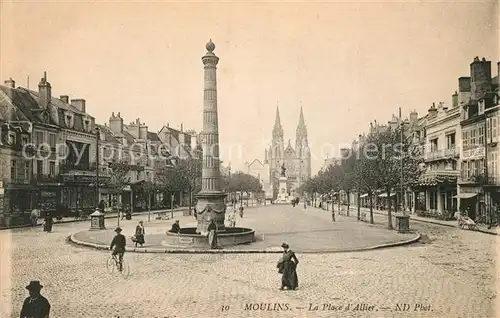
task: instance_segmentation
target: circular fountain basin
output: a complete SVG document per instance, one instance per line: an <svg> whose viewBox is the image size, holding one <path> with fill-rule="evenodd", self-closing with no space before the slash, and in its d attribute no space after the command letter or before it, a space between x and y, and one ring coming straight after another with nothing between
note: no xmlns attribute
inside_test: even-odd
<svg viewBox="0 0 500 318"><path fill-rule="evenodd" d="M176 233L168 231L166 232L168 245L190 248L208 248L208 237L196 233L196 227L187 227L185 228L181 228L180 233ZM222 247L253 243L255 240L255 231L249 228L235 227L226 227L225 230L217 233L217 238L218 242Z"/></svg>

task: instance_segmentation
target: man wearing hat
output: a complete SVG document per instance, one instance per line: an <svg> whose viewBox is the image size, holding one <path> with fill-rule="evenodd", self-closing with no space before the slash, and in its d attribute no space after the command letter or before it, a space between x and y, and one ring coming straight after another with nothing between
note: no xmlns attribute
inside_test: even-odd
<svg viewBox="0 0 500 318"><path fill-rule="evenodd" d="M115 230L116 234L117 233L113 239L110 246L110 250L113 250L112 255L114 256L118 255L119 256L120 266L119 270L121 271L122 269L123 260L123 256L125 252L126 240L125 236L121 234L122 229L118 226Z"/></svg>
<svg viewBox="0 0 500 318"><path fill-rule="evenodd" d="M174 224L172 226L170 232L176 233L180 233L180 229L179 220L176 220Z"/></svg>
<svg viewBox="0 0 500 318"><path fill-rule="evenodd" d="M30 296L25 299L20 315L20 318L48 318L49 316L51 306L50 305L48 300L39 293L43 287L39 281L31 281L27 287L26 285L26 289L28 289Z"/></svg>

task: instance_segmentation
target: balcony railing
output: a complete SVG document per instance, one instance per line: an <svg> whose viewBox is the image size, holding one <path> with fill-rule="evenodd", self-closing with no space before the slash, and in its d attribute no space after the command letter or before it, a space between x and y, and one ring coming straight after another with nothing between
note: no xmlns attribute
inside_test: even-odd
<svg viewBox="0 0 500 318"><path fill-rule="evenodd" d="M459 157L460 154L459 149L455 148L451 148L436 150L430 151L426 153L425 158L426 161L431 161L435 160L448 159L455 158Z"/></svg>

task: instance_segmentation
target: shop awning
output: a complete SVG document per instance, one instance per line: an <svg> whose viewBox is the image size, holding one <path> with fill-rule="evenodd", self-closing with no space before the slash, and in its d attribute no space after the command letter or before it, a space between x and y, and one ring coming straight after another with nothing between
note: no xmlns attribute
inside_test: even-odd
<svg viewBox="0 0 500 318"><path fill-rule="evenodd" d="M359 197L362 198L366 197L369 195L366 193L364 194L363 194Z"/></svg>
<svg viewBox="0 0 500 318"><path fill-rule="evenodd" d="M475 197L479 194L477 193L460 193L452 197L454 198L467 199Z"/></svg>
<svg viewBox="0 0 500 318"><path fill-rule="evenodd" d="M383 193L378 196L380 197L387 197L387 193ZM396 193L391 193L390 195L391 197L396 195L394 194Z"/></svg>

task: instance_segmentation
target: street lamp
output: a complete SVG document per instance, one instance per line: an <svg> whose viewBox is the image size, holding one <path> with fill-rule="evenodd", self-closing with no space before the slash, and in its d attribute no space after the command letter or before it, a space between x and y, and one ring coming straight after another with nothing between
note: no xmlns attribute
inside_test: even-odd
<svg viewBox="0 0 500 318"><path fill-rule="evenodd" d="M94 129L96 136L96 172L95 193L95 197L97 205L95 212L90 215L91 219L91 226L90 230L100 230L105 229L105 221L104 214L99 208L99 151L100 129L97 125Z"/></svg>

